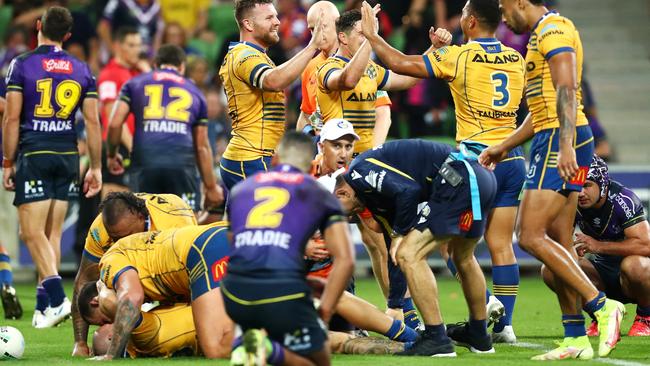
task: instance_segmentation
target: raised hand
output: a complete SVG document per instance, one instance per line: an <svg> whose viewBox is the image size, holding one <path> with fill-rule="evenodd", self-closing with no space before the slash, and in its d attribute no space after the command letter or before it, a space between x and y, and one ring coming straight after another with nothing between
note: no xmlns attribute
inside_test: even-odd
<svg viewBox="0 0 650 366"><path fill-rule="evenodd" d="M429 31L429 37L434 48L439 48L450 45L452 40L452 36L450 32L443 28L439 28L434 30L434 27L431 27Z"/></svg>
<svg viewBox="0 0 650 366"><path fill-rule="evenodd" d="M378 20L376 16L381 9L379 4L372 8L365 0L362 5L361 12L362 16L361 23L361 30L363 34L366 38L378 35Z"/></svg>

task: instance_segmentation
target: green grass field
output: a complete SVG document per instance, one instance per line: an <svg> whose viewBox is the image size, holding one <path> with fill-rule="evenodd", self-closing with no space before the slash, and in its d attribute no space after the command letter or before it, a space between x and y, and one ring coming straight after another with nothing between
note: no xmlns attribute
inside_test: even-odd
<svg viewBox="0 0 650 366"><path fill-rule="evenodd" d="M528 278L522 280L515 310L514 326L520 343L516 346L496 345L496 353L491 355L477 355L471 354L463 348L457 348L458 357L454 359L406 358L391 356L360 356L338 355L334 356L334 364L341 365L428 365L432 364L445 365L475 364L479 362L484 365L511 365L540 364L529 360L530 357L554 346L554 341L562 337L561 316L554 296L538 278ZM15 362L21 365L41 364L60 365L88 362L80 359L73 359L70 354L73 341L72 326L70 320L55 329L36 330L31 327L32 310L34 305L34 286L18 285L17 289L26 312L23 319L16 321L5 320L3 324L13 326L21 330L25 337L26 347L23 359ZM626 366L650 364L650 338L633 338L624 336L609 359L597 359L598 363ZM459 286L454 280L446 278L439 281L442 311L446 322L455 322L464 320L467 315L466 305ZM183 359L159 360L146 359L118 361L133 364L197 365L206 364L226 365L226 361L212 361L190 358ZM357 282L358 294L383 308L380 292L375 282L369 279L364 279ZM634 306L628 305L628 314L623 325L622 333L626 334L632 322L635 312ZM585 361L563 361L562 364L585 364ZM594 337L592 344L597 351L597 341ZM68 283L68 294L72 292Z"/></svg>

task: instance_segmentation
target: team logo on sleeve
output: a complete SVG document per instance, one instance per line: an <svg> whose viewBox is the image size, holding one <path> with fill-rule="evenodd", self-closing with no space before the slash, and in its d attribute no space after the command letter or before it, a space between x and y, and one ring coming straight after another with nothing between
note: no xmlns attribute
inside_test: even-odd
<svg viewBox="0 0 650 366"><path fill-rule="evenodd" d="M472 225L473 219L473 214L471 209L462 213L459 218L459 229L464 232L468 232L470 229Z"/></svg>
<svg viewBox="0 0 650 366"><path fill-rule="evenodd" d="M373 65L369 65L366 70L366 73L370 79L374 79L377 78L377 72L374 66Z"/></svg>
<svg viewBox="0 0 650 366"><path fill-rule="evenodd" d="M569 183L574 185L578 185L582 186L585 183L587 175L589 168L588 166L581 166L583 167L579 167L579 169Z"/></svg>
<svg viewBox="0 0 650 366"><path fill-rule="evenodd" d="M221 281L222 279L225 275L227 271L229 256L227 256L213 263L211 267L211 273L214 281L217 282Z"/></svg>
<svg viewBox="0 0 650 366"><path fill-rule="evenodd" d="M47 72L70 74L73 72L73 67L71 61L62 59L42 59L42 68Z"/></svg>

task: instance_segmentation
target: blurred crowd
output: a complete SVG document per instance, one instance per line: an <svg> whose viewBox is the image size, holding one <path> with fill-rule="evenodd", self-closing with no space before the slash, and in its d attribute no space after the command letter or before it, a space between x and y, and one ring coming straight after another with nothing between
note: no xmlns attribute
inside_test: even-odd
<svg viewBox="0 0 650 366"><path fill-rule="evenodd" d="M169 43L181 46L188 55L187 75L204 91L209 106L210 134L217 165L228 140L230 127L225 104L226 100L217 73L230 42L239 40L238 30L233 14L234 0L0 0L0 37L5 40L0 52L0 75L4 76L13 57L36 46L35 22L47 7L55 5L67 6L72 12L75 21L72 36L64 45L68 52L89 63L93 71L98 75L114 54L116 45L114 38L117 30L123 27L134 27L141 34L142 46L138 53L141 62L149 64L158 46ZM429 46L428 30L431 26L447 28L454 36L453 44L463 43L459 20L465 0L404 0L400 1L381 1L380 26L381 34L394 46L409 54L423 53ZM448 136L451 140L455 134L455 120L453 104L446 81L429 79L404 92L391 93L393 123L389 136L398 137ZM291 57L308 43L310 36L306 21L307 8L316 0L276 0L276 6L281 23L279 43L267 52L278 65ZM603 130L598 123L593 96L586 80L583 86L586 110L599 144L597 151L602 157L609 157L611 153ZM297 119L301 97L300 81L296 80L288 91L287 126L292 127ZM529 35L516 35L503 25L498 30L499 40L525 54ZM362 0L333 0L342 11L361 7ZM523 104L519 114L520 121L525 117L526 110ZM549 7L555 7L555 1L548 1Z"/></svg>

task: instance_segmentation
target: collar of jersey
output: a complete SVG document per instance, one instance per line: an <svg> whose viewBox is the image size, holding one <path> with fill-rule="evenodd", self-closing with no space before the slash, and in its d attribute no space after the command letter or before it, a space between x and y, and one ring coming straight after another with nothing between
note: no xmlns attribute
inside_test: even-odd
<svg viewBox="0 0 650 366"><path fill-rule="evenodd" d="M280 164L271 170L276 171L284 173L301 173L303 172L299 169L291 165L287 164Z"/></svg>
<svg viewBox="0 0 650 366"><path fill-rule="evenodd" d="M49 50L58 51L56 52L61 51L61 48L57 47L59 46L51 45L41 45L36 48L41 49L45 50L45 49Z"/></svg>
<svg viewBox="0 0 650 366"><path fill-rule="evenodd" d="M550 10L541 17L535 24L532 28L533 33L535 30L539 25L542 22L550 16L553 15L558 15L558 14L557 10Z"/></svg>
<svg viewBox="0 0 650 366"><path fill-rule="evenodd" d="M477 38L467 43L473 42L487 44L497 44L501 42L496 38Z"/></svg>
<svg viewBox="0 0 650 366"><path fill-rule="evenodd" d="M340 55L335 55L334 57L342 60L346 62L347 63L351 62L350 61L350 59L348 59Z"/></svg>
<svg viewBox="0 0 650 366"><path fill-rule="evenodd" d="M229 49L234 47L239 44L243 44L253 48L263 53L267 52L266 51L263 47L260 46L250 42L245 41L243 42L231 42L229 46Z"/></svg>
<svg viewBox="0 0 650 366"><path fill-rule="evenodd" d="M154 71L159 72L165 72L172 73L178 75L180 75L180 72L177 70L169 68L159 68Z"/></svg>

